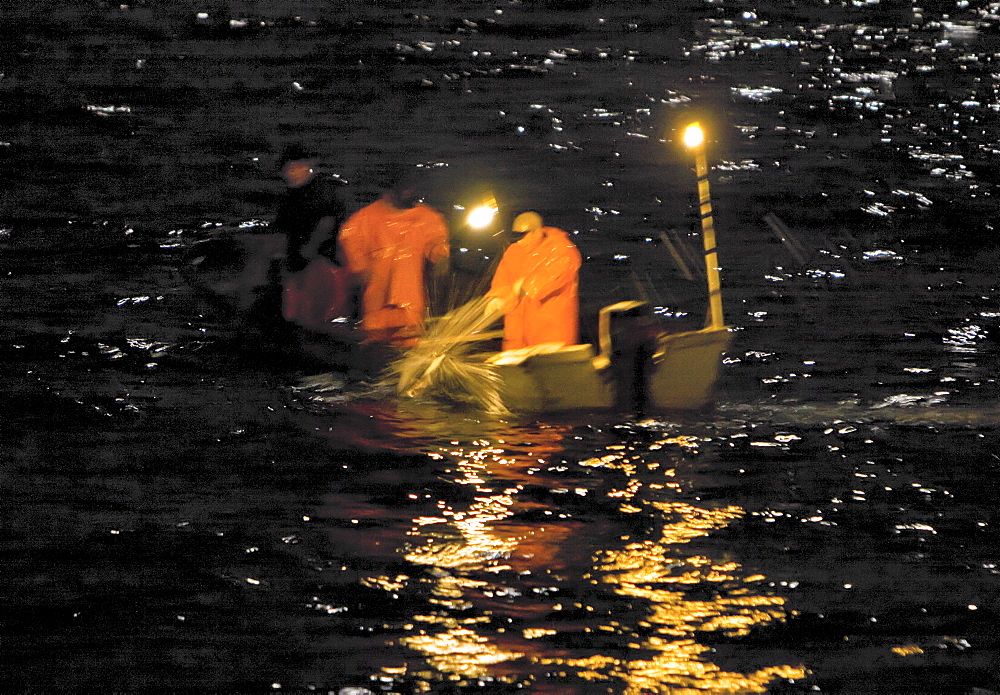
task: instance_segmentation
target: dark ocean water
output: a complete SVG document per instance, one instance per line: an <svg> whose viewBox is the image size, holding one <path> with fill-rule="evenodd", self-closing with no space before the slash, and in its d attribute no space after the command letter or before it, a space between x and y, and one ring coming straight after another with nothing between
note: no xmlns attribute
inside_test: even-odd
<svg viewBox="0 0 1000 695"><path fill-rule="evenodd" d="M335 692L352 686L387 693L1000 693L997 347L995 200L1000 132L1000 3L667 1L638 5L594 0L408 4L376 2L34 2L0 8L0 379L4 415L0 423L0 690L7 692ZM727 321L735 330L712 411L648 418L622 413L500 418L389 399L376 389L275 359L256 359L253 340L183 281L183 256L197 241L235 230L266 229L281 188L273 167L282 145L297 139L315 143L352 210L374 199L379 171L401 159L433 172L430 200L446 212L489 187L507 213L535 207L574 236L583 254L583 323L604 303L643 297L682 321L705 315L693 173L676 128L696 118L710 126L710 163ZM660 233L690 255L692 280L673 262ZM473 252L483 240L456 239Z"/></svg>

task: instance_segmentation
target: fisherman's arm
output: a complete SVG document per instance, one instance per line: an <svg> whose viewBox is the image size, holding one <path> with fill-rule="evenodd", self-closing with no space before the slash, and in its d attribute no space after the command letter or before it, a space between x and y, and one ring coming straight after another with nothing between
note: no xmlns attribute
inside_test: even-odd
<svg viewBox="0 0 1000 695"><path fill-rule="evenodd" d="M319 182L320 187L318 195L320 200L319 207L323 214L315 225L309 238L303 248L301 253L310 260L323 256L331 260L338 259L337 232L347 217L346 210L335 190L333 185L322 178Z"/></svg>
<svg viewBox="0 0 1000 695"><path fill-rule="evenodd" d="M486 296L489 300L486 310L489 313L506 313L516 302L519 298L524 278L517 277L515 271L515 263L512 259L514 254L508 249L501 259L494 273L491 284Z"/></svg>
<svg viewBox="0 0 1000 695"><path fill-rule="evenodd" d="M328 241L336 229L336 218L332 216L325 216L320 219L314 228L310 237L301 250L301 254L306 260L311 260L319 256L321 247Z"/></svg>
<svg viewBox="0 0 1000 695"><path fill-rule="evenodd" d="M434 210L427 208L423 211L426 216L423 228L424 236L424 256L426 261L434 267L450 258L450 246L447 223L442 215Z"/></svg>
<svg viewBox="0 0 1000 695"><path fill-rule="evenodd" d="M356 213L342 225L338 238L338 257L346 268L354 275L366 282L370 274L369 251L366 241L366 227Z"/></svg>
<svg viewBox="0 0 1000 695"><path fill-rule="evenodd" d="M431 276L435 279L442 279L448 273L451 250L448 234L448 228L443 216L433 210L427 209L427 224L424 229L425 236L424 257L426 261L430 266Z"/></svg>

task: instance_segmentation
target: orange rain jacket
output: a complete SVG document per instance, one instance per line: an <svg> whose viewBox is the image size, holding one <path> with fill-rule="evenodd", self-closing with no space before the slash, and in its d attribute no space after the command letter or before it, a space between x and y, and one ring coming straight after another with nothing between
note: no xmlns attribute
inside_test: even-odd
<svg viewBox="0 0 1000 695"><path fill-rule="evenodd" d="M540 227L507 248L494 274L488 295L498 297L507 303L504 324L504 349L514 349L547 342L574 344L579 341L579 319L578 274L581 263L581 255L564 230L553 227ZM515 284L521 280L520 294L515 291Z"/></svg>
<svg viewBox="0 0 1000 695"><path fill-rule="evenodd" d="M342 225L339 238L343 261L348 269L363 282L363 290L361 302L362 326L367 339L407 345L422 332L425 315L426 299L424 284L424 267L447 258L450 254L446 221L440 213L422 203L408 209L398 209L383 198L356 212Z"/></svg>

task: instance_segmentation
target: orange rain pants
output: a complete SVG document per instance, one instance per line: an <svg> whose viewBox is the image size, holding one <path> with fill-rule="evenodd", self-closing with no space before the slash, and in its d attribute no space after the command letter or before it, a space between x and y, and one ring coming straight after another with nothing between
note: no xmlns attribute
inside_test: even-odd
<svg viewBox="0 0 1000 695"><path fill-rule="evenodd" d="M450 251L446 222L439 212L421 203L409 209L398 209L385 200L381 199L356 212L342 225L339 237L342 258L347 268L363 282L363 291L361 301L362 327L368 340L403 345L412 344L423 331L426 307L424 276L425 265L434 264L449 257Z"/></svg>
<svg viewBox="0 0 1000 695"><path fill-rule="evenodd" d="M578 274L581 263L581 255L564 230L553 227L541 227L508 247L501 259L492 281L489 296L498 297L506 302L503 349L515 349L546 342L576 344L579 339L579 317Z"/></svg>

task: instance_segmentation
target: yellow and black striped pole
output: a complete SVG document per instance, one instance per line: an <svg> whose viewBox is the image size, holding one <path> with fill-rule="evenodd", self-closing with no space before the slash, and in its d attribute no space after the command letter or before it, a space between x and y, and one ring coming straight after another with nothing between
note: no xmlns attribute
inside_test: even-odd
<svg viewBox="0 0 1000 695"><path fill-rule="evenodd" d="M705 327L722 328L724 324L721 295L721 287L708 175L704 133L699 123L694 123L686 127L683 136L684 144L695 154L698 191L709 298L709 310Z"/></svg>

